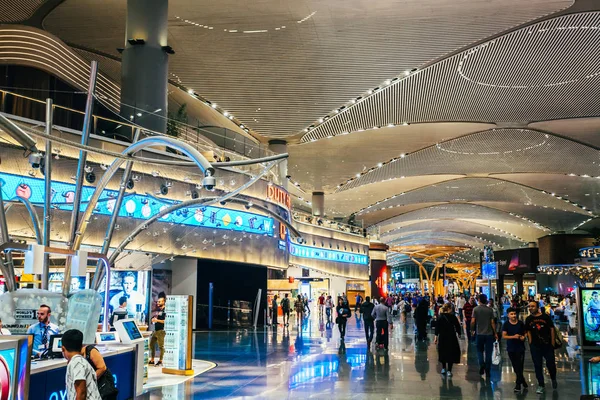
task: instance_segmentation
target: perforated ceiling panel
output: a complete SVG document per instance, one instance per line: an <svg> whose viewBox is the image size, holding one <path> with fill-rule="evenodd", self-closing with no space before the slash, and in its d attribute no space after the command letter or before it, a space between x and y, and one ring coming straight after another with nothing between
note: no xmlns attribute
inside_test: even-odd
<svg viewBox="0 0 600 400"><path fill-rule="evenodd" d="M39 7L48 0L2 0L0 3L0 23L8 22L11 23L24 21L31 17Z"/></svg>
<svg viewBox="0 0 600 400"><path fill-rule="evenodd" d="M354 104L347 104L345 109L326 118L302 138L303 142L343 133L382 127L392 124L414 123L436 121L538 121L565 118L596 116L600 114L600 103L596 100L600 94L600 53L596 44L600 42L600 12L591 12L558 17L523 28L464 51L383 87Z"/></svg>
<svg viewBox="0 0 600 400"><path fill-rule="evenodd" d="M501 180L488 178L467 178L456 180L448 181L396 195L391 198L371 206L361 211L358 215L380 212L387 209L400 207L414 203L439 202L494 202L515 203L516 205L554 209L588 215L588 211L569 202L569 203L552 195L529 187Z"/></svg>
<svg viewBox="0 0 600 400"><path fill-rule="evenodd" d="M441 220L437 221L427 221L419 222L390 231L381 236L381 240L387 243L392 242L407 235L414 235L431 233L443 235L447 234L466 235L471 237L480 238L491 244L497 243L509 248L512 246L521 246L524 242L509 233L500 231L495 227L479 224L470 221L456 220Z"/></svg>
<svg viewBox="0 0 600 400"><path fill-rule="evenodd" d="M556 175L550 174L503 174L497 176L498 178L530 186L534 186L555 196L563 201L565 200L582 205L595 214L600 213L600 179L595 177L571 176L561 177L558 180Z"/></svg>
<svg viewBox="0 0 600 400"><path fill-rule="evenodd" d="M169 0L169 43L177 52L170 60L170 72L178 75L184 84L223 107L257 132L270 136L287 136L297 133L308 123L368 89L409 69L417 68L432 60L497 33L570 6L571 0L387 0L349 0L342 2L315 0L268 0L241 2L237 0ZM67 0L44 20L45 28L73 43L115 54L115 48L123 46L126 2L121 0ZM89 29L96 24L101 29Z"/></svg>
<svg viewBox="0 0 600 400"><path fill-rule="evenodd" d="M436 174L440 173L451 174L487 174L535 172L600 176L600 152L590 147L552 135L526 129L494 129L459 138L433 146L403 157L398 157L380 166L376 166L341 185L338 191L343 191L363 185L411 176Z"/></svg>

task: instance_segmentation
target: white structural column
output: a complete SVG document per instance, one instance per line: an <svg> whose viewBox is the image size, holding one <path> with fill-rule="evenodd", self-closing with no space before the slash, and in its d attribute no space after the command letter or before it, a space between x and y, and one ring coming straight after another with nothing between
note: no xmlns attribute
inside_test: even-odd
<svg viewBox="0 0 600 400"><path fill-rule="evenodd" d="M122 55L122 68L121 115L130 122L138 124L148 129L164 133L166 132L168 65L167 43L168 35L168 0L127 0L127 12L125 45ZM129 136L134 132L127 132Z"/></svg>
<svg viewBox="0 0 600 400"><path fill-rule="evenodd" d="M279 172L279 176L281 184L285 190L288 190L288 163L287 158L278 164ZM287 153L287 142L284 140L271 140L268 147L270 151L278 154L282 154Z"/></svg>
<svg viewBox="0 0 600 400"><path fill-rule="evenodd" d="M315 216L321 216L321 217L325 216L325 207L324 192L320 191L316 191L312 193L312 214Z"/></svg>

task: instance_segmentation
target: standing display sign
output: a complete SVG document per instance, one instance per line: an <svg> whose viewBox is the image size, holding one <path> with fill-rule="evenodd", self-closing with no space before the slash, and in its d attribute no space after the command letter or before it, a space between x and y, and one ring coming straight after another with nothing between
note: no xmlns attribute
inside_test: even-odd
<svg viewBox="0 0 600 400"><path fill-rule="evenodd" d="M194 374L192 367L192 325L193 317L192 312L193 296L189 295L171 295L166 297L165 344L165 352L163 373L189 376Z"/></svg>

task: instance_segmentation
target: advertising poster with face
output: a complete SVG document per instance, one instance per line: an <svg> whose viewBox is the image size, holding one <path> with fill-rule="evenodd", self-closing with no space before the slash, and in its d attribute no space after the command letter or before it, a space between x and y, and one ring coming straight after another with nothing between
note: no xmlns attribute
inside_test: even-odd
<svg viewBox="0 0 600 400"><path fill-rule="evenodd" d="M143 271L111 271L111 277L109 299L109 311L112 313L115 309L119 308L119 299L123 297L127 298L127 304L126 308L128 312L128 317L139 320L143 317L146 321L149 298L149 272ZM104 299L104 294L105 280L103 279L100 286L100 294Z"/></svg>
<svg viewBox="0 0 600 400"><path fill-rule="evenodd" d="M152 273L152 300L151 307L153 310L157 300L160 293L164 293L166 295L171 295L172 285L172 271L164 269L154 269Z"/></svg>

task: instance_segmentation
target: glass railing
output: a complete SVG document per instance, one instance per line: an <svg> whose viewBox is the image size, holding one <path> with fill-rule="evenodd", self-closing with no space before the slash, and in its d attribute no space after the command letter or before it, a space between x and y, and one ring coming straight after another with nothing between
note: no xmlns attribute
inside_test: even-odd
<svg viewBox="0 0 600 400"><path fill-rule="evenodd" d="M315 216L298 211L294 211L292 214L294 220L298 222L315 225L323 228L332 229L347 233L356 235L365 236L365 230L362 228L331 220L321 217Z"/></svg>
<svg viewBox="0 0 600 400"><path fill-rule="evenodd" d="M253 159L275 155L266 145L258 144L251 139L239 133L226 128L216 127L191 126L177 121L178 139L194 146L200 151L213 151L220 161L243 159ZM41 121L45 121L45 101L5 90L0 90L1 97L0 106L0 111L26 118ZM120 117L110 118L93 113L92 134L126 142L130 142L130 138L134 135L135 130L142 127L117 119ZM83 122L85 112L58 104L54 104L54 120L56 125L80 131ZM165 134L153 131L142 128L144 136L163 135Z"/></svg>

